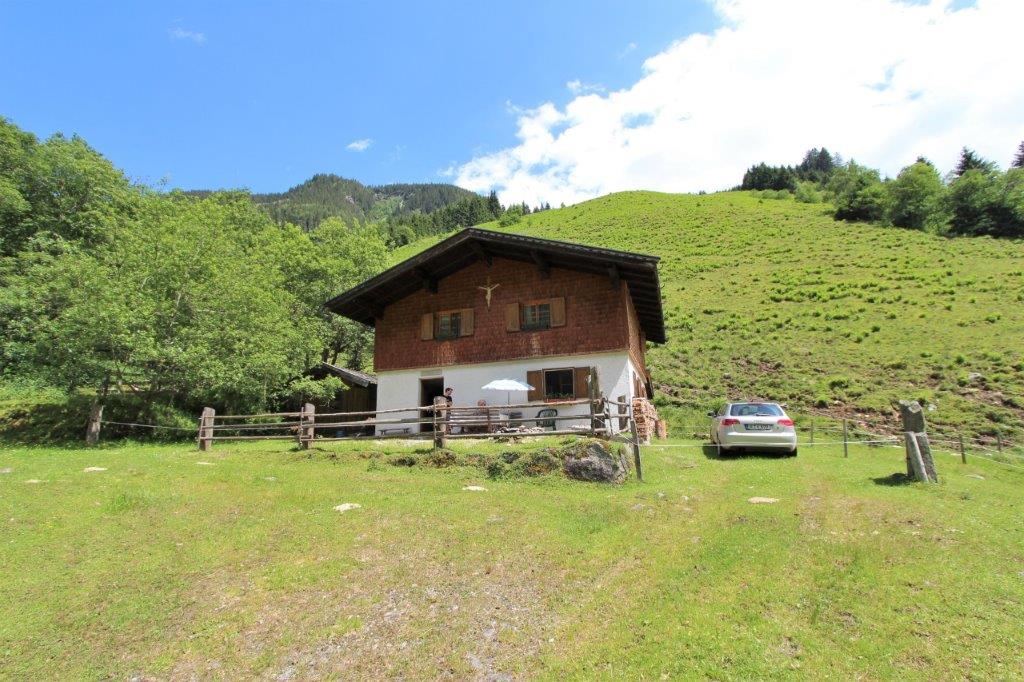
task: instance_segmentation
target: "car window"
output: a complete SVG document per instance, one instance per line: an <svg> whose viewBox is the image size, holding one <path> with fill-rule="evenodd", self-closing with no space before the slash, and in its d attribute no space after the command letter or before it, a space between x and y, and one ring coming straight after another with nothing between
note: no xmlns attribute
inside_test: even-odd
<svg viewBox="0 0 1024 682"><path fill-rule="evenodd" d="M783 412L779 406L772 404L745 403L745 404L733 404L730 411L731 416L783 416Z"/></svg>

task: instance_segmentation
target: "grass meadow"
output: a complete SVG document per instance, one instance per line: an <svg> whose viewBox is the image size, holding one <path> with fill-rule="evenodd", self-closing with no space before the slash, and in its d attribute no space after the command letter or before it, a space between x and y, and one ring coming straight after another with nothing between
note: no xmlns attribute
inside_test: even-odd
<svg viewBox="0 0 1024 682"><path fill-rule="evenodd" d="M648 357L662 412L677 423L688 417L675 412L696 407L699 414L727 397L772 399L833 414L893 424L892 399L918 399L929 408L929 420L935 427L993 441L997 430L1008 439L1024 440L1024 242L983 238L946 238L910 230L833 220L830 205L761 198L756 193L734 192L700 195L624 192L529 216L507 229L491 223L483 227L659 255L668 344L649 348ZM393 254L396 262L436 242L437 238L411 244Z"/></svg>
<svg viewBox="0 0 1024 682"><path fill-rule="evenodd" d="M803 446L799 458L749 457L718 459L695 440L644 449L645 481L615 486L571 482L558 475L489 479L473 455L493 456L508 447L460 441L455 466L395 465L427 457L409 445L347 444L301 452L280 441L220 446L202 454L191 444L112 444L96 449L0 446L0 679L469 678L611 679L938 678L1003 679L1024 677L1024 508L1021 503L1024 468L980 458L939 455L940 485L907 484L894 474L904 469L901 450L854 445L845 459L840 445ZM754 496L777 498L774 504L751 504ZM361 508L335 512L345 502Z"/></svg>

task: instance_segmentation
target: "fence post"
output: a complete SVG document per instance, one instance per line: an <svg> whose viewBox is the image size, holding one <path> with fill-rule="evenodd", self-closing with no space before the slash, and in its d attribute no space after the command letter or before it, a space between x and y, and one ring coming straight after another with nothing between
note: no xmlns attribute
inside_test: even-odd
<svg viewBox="0 0 1024 682"><path fill-rule="evenodd" d="M810 423L810 444L814 444L815 438L815 422L812 416Z"/></svg>
<svg viewBox="0 0 1024 682"><path fill-rule="evenodd" d="M315 436L315 406L311 403L305 403L300 414L299 445L301 449L309 449Z"/></svg>
<svg viewBox="0 0 1024 682"><path fill-rule="evenodd" d="M907 475L919 481L937 483L938 479L928 437L926 433L926 425L921 405L916 401L901 400L897 403L900 413L905 439L907 466Z"/></svg>
<svg viewBox="0 0 1024 682"><path fill-rule="evenodd" d="M1003 448L1003 444L1000 430L996 429L996 436L998 453L1002 454Z"/></svg>
<svg viewBox="0 0 1024 682"><path fill-rule="evenodd" d="M448 423L447 401L444 396L436 396L433 401L434 411L433 417L434 425L434 448L442 448L446 447L446 438ZM438 419L439 414L441 418Z"/></svg>
<svg viewBox="0 0 1024 682"><path fill-rule="evenodd" d="M848 457L848 420L843 418L843 443L844 457Z"/></svg>
<svg viewBox="0 0 1024 682"><path fill-rule="evenodd" d="M97 401L91 407L89 421L87 426L86 439L87 445L93 445L97 444L100 436L102 417L104 405Z"/></svg>
<svg viewBox="0 0 1024 682"><path fill-rule="evenodd" d="M962 433L958 432L959 447L962 463L965 464L967 463L964 441Z"/></svg>
<svg viewBox="0 0 1024 682"><path fill-rule="evenodd" d="M638 481L643 481L639 439L636 425L634 409L631 403L630 408L630 427L634 460L634 464L636 471Z"/></svg>
<svg viewBox="0 0 1024 682"><path fill-rule="evenodd" d="M215 414L214 408L210 407L204 407L201 417L200 422L198 439L199 451L209 451L212 447L213 437L214 433L213 429Z"/></svg>

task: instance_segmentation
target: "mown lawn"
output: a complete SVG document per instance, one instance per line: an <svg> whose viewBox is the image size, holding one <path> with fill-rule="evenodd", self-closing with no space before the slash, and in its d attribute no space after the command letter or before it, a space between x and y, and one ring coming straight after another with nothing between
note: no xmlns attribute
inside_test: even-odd
<svg viewBox="0 0 1024 682"><path fill-rule="evenodd" d="M889 476L903 468L900 450L853 446L848 460L834 447L804 448L798 458L713 459L699 447L646 449L646 482L617 487L569 482L558 476L489 480L478 467L393 466L391 453L358 452L351 446L300 453L279 442L219 447L201 454L191 446L119 445L100 449L0 448L0 677L9 679L154 678L502 678L773 678L778 677L1003 679L1024 676L1024 513L1024 470L974 458L967 465L942 454L939 486L901 485ZM752 495L779 498L776 504L751 505ZM332 508L347 501L363 507L340 514ZM461 455L482 451L479 445L459 444Z"/></svg>

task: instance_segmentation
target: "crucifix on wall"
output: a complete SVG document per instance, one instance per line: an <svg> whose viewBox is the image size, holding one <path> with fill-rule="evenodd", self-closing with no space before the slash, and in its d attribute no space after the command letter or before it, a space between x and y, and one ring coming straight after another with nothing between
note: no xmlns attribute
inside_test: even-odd
<svg viewBox="0 0 1024 682"><path fill-rule="evenodd" d="M486 286L478 286L478 289L485 291L485 298L487 307L489 308L491 303L491 297L493 290L500 286L500 283L498 284L491 285L489 275L488 277Z"/></svg>

